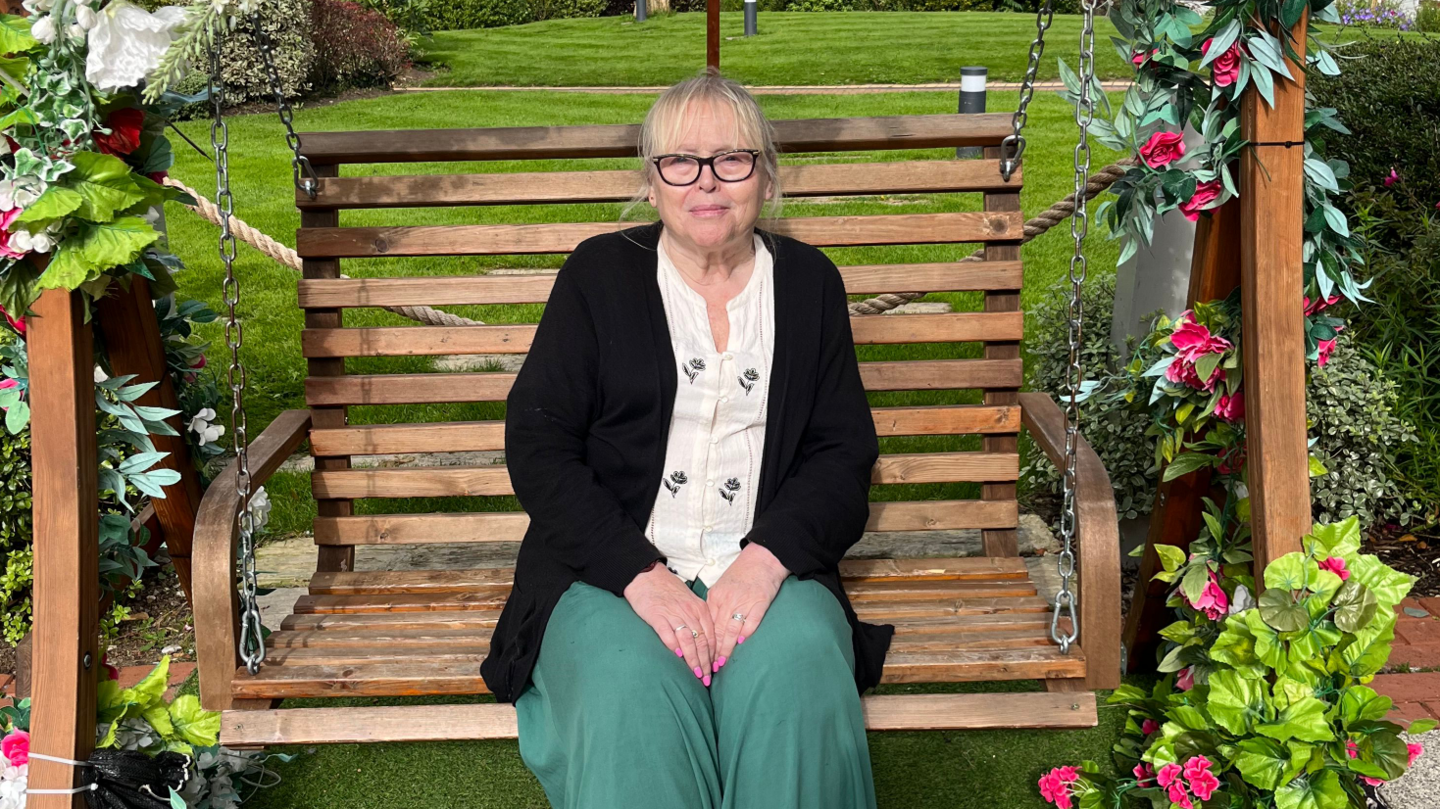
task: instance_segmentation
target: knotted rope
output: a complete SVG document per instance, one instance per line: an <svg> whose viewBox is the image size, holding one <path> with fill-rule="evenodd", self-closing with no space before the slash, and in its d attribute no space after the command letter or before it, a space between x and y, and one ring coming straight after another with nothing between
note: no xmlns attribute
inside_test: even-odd
<svg viewBox="0 0 1440 809"><path fill-rule="evenodd" d="M229 223L235 236L279 263L297 272L302 270L301 260L296 252L232 215ZM1077 206L1073 192L1023 224L1022 244L1030 241L1072 216ZM482 322L438 310L428 306L383 307L388 311L427 325L448 326L464 326L483 325ZM884 293L873 298L848 304L852 314L865 315L882 314L924 296L927 292ZM1108 166L1087 178L1084 202L1090 201L1123 177L1134 160L1124 160ZM211 201L174 178L167 178L164 183L187 193L197 202L186 206L211 223L220 226L221 214ZM960 261L983 261L982 247Z"/></svg>

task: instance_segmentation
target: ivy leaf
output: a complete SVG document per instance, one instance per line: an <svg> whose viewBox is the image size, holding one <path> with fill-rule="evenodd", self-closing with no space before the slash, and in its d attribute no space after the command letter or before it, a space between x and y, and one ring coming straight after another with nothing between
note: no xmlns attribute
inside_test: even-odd
<svg viewBox="0 0 1440 809"><path fill-rule="evenodd" d="M18 222L40 222L57 219L73 212L82 205L83 199L81 195L72 189L61 186L50 186L14 220Z"/></svg>
<svg viewBox="0 0 1440 809"><path fill-rule="evenodd" d="M1252 720L1263 719L1265 715L1266 695L1263 681L1247 678L1234 671L1222 670L1212 675L1209 680L1210 692L1209 713L1218 724L1235 735L1248 734Z"/></svg>
<svg viewBox="0 0 1440 809"><path fill-rule="evenodd" d="M1361 685L1353 685L1343 690L1339 703L1339 714L1343 726L1347 728L1353 723L1363 721L1377 721L1385 719L1393 705L1391 698L1379 694L1369 687Z"/></svg>
<svg viewBox="0 0 1440 809"><path fill-rule="evenodd" d="M1305 696L1291 702L1277 717L1274 722L1256 725L1255 731L1260 734L1281 741L1296 739L1312 742L1333 741L1334 735L1325 716L1327 704L1312 696Z"/></svg>
<svg viewBox="0 0 1440 809"><path fill-rule="evenodd" d="M1378 601L1372 592L1353 577L1343 583L1336 594L1333 603L1336 609L1333 619L1337 627L1343 631L1354 633L1367 626L1376 615L1378 608Z"/></svg>
<svg viewBox="0 0 1440 809"><path fill-rule="evenodd" d="M67 180L82 197L84 202L76 211L76 216L92 222L107 222L115 216L115 212L129 207L142 199L143 195L132 177L130 167L117 157L91 152L77 152L72 158L75 168L67 175Z"/></svg>
<svg viewBox="0 0 1440 809"><path fill-rule="evenodd" d="M130 263L140 255L144 249L158 240L159 234L147 221L138 216L126 216L104 224L86 224L78 234L81 248L86 260L93 266L105 269Z"/></svg>
<svg viewBox="0 0 1440 809"><path fill-rule="evenodd" d="M1290 592L1283 589L1273 588L1265 591L1258 600L1259 613L1267 625L1280 632L1292 632L1299 631L1309 625L1309 615L1303 605L1295 603Z"/></svg>
<svg viewBox="0 0 1440 809"><path fill-rule="evenodd" d="M1179 569L1185 562L1187 557L1185 551L1176 546L1162 543L1158 543L1154 546L1163 568L1167 572L1173 572Z"/></svg>
<svg viewBox="0 0 1440 809"><path fill-rule="evenodd" d="M1358 555L1348 568L1352 574L1351 579L1365 585L1374 595L1381 607L1388 611L1393 609L1409 592L1415 581L1414 577L1390 568L1375 556L1367 555Z"/></svg>
<svg viewBox="0 0 1440 809"><path fill-rule="evenodd" d="M1323 770L1296 779L1287 785L1277 789L1275 795L1275 804L1278 809L1345 809L1349 805L1349 801L1339 781L1338 775L1332 770Z"/></svg>

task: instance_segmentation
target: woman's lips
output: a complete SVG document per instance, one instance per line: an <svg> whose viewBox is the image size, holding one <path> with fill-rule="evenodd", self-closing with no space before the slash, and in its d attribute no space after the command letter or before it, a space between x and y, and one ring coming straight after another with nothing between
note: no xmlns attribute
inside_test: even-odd
<svg viewBox="0 0 1440 809"><path fill-rule="evenodd" d="M701 206L691 209L692 215L699 217L716 217L724 214L727 208L720 206Z"/></svg>

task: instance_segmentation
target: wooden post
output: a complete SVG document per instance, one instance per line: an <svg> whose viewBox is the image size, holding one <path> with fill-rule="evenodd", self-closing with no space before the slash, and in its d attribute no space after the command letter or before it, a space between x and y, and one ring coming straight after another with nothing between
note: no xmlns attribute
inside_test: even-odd
<svg viewBox="0 0 1440 809"><path fill-rule="evenodd" d="M1304 67L1287 60L1286 65L1295 81L1276 81L1273 107L1266 105L1252 86L1242 97L1242 134L1252 144L1242 153L1239 178L1242 210L1241 258L1248 482L1250 493L1256 579L1270 561L1300 548L1300 539L1311 529L1311 504L1308 472L1303 311L1303 245ZM1299 51L1303 54L1307 23L1303 18L1291 33Z"/></svg>
<svg viewBox="0 0 1440 809"><path fill-rule="evenodd" d="M34 602L32 750L46 755L87 760L94 742L97 670L100 664L99 619L98 462L93 373L93 334L83 315L85 304L79 292L54 289L44 292L33 307L34 315L29 320L31 422L34 505ZM74 787L78 770L70 766L32 758L28 785L36 790ZM80 795L32 795L29 809L60 809L85 806Z"/></svg>
<svg viewBox="0 0 1440 809"><path fill-rule="evenodd" d="M717 69L719 68L719 49L720 27L719 23L720 5L719 0L707 0L707 45L706 52L707 66Z"/></svg>
<svg viewBox="0 0 1440 809"><path fill-rule="evenodd" d="M160 382L137 401L138 405L179 409L177 394L167 369L163 343L146 279L131 275L129 290L113 283L109 294L98 301L97 323L105 341L112 372L118 376L136 374L132 384L156 381ZM170 453L155 466L177 471L181 477L177 483L164 487L165 497L151 500L179 580L191 605L191 550L195 521L203 491L184 436L187 428L178 414L166 422L180 434L176 436L153 436L157 451Z"/></svg>
<svg viewBox="0 0 1440 809"><path fill-rule="evenodd" d="M982 530L983 553L987 556L1019 557L1017 533L1016 529ZM983 206L985 211L1020 212L1020 182L1016 182L1012 190L984 193ZM984 307L985 312L1015 312L1020 310L1020 289L1010 290L993 290L985 292ZM987 261L1019 261L1021 257L1021 241L987 243L983 254ZM1020 356L1019 342L986 341L984 345L984 355L987 360L1018 360ZM987 435L981 440L985 452L1018 453L1018 433ZM1014 501L1016 497L1016 484L1012 482L982 484L982 500ZM986 389L983 394L984 405L1018 405L1018 389ZM986 159L995 160L1000 158L1000 147L986 147L983 152Z"/></svg>

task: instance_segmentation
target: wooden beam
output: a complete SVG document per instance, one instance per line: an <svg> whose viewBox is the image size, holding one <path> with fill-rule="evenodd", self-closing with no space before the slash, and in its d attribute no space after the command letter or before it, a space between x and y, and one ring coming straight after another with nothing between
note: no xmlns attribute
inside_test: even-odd
<svg viewBox="0 0 1440 809"><path fill-rule="evenodd" d="M720 65L720 22L719 18L720 10L720 0L707 0L707 37L706 60L707 67L718 70Z"/></svg>
<svg viewBox="0 0 1440 809"><path fill-rule="evenodd" d="M983 551L988 556L1019 556L1017 531L1012 529L982 531ZM1020 213L1021 209L1020 196L1020 183L1018 177L1010 189L984 193L983 206L986 212ZM1013 313L1020 316L1020 291L1019 287L1012 289L989 290L985 293L984 304L986 313ZM1006 262L1021 260L1021 240L986 243L983 256L987 261ZM1020 336L1012 340L986 342L984 350L985 359L995 361L1020 360ZM1017 496L1017 485L1012 482L992 482L982 485L982 499L989 501L1014 501ZM983 440L983 449L988 452L1018 453L1018 431L1014 434L987 435ZM1012 406L1018 403L1018 385L1012 388L986 389L983 395L983 404L991 406ZM987 160L999 160L999 147L988 147L983 151Z"/></svg>
<svg viewBox="0 0 1440 809"><path fill-rule="evenodd" d="M80 293L51 288L34 305L29 327L34 526L34 603L32 751L48 755L85 761L93 748L95 728L97 670L100 666L99 619L98 458L93 373L93 333L85 318L86 304ZM76 785L79 768L32 758L29 773L30 789L65 789ZM30 796L30 809L57 809L85 806L80 796L39 794Z"/></svg>
<svg viewBox="0 0 1440 809"><path fill-rule="evenodd" d="M1240 177L1242 216L1241 257L1248 481L1250 493L1256 580L1269 562L1300 547L1300 539L1312 528L1305 395L1305 344L1303 319L1304 115L1304 66L1285 62L1294 80L1276 81L1273 107L1266 105L1253 88L1242 97L1242 134L1252 145L1241 154ZM1291 33L1303 54L1307 24L1303 18Z"/></svg>
<svg viewBox="0 0 1440 809"><path fill-rule="evenodd" d="M106 346L112 373L117 376L135 375L132 385L151 381L159 383L136 401L138 405L180 410L180 406L167 364L161 335L146 278L131 275L128 291L120 283L112 284L109 294L97 302L97 323ZM191 551L196 515L203 492L198 472L189 454L182 413L165 420L179 434L174 436L155 435L152 439L158 451L168 453L154 467L175 470L181 477L177 483L164 487L165 497L151 499L166 546L187 599L193 608L191 581Z"/></svg>

